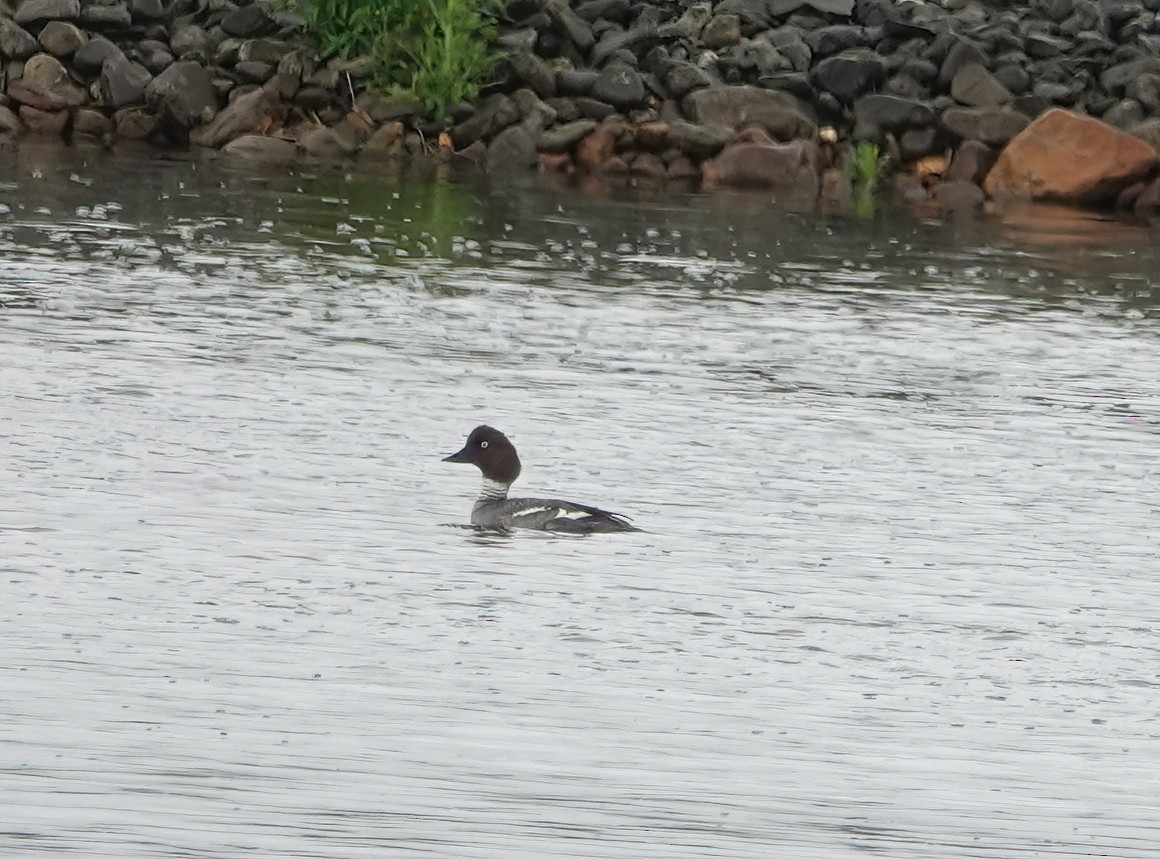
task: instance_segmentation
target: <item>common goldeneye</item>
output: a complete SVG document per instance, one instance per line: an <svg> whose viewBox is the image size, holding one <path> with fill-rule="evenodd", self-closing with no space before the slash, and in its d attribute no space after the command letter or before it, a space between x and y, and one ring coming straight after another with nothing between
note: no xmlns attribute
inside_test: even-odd
<svg viewBox="0 0 1160 859"><path fill-rule="evenodd" d="M469 463L478 466L483 476L482 492L472 508L471 522L474 526L493 529L521 528L581 534L640 531L623 516L593 507L561 500L532 498L508 499L508 490L520 474L521 466L515 448L503 433L487 425L480 425L471 432L462 450L445 458L446 462Z"/></svg>

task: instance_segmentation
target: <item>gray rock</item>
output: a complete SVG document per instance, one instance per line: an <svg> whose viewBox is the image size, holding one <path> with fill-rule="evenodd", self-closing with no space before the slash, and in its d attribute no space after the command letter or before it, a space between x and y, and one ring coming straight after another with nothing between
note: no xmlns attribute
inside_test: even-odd
<svg viewBox="0 0 1160 859"><path fill-rule="evenodd" d="M864 40L864 33L862 28L849 25L836 25L817 29L806 34L805 39L815 58L820 59L838 54L848 49L867 46Z"/></svg>
<svg viewBox="0 0 1160 859"><path fill-rule="evenodd" d="M1136 100L1148 114L1153 115L1160 113L1160 75L1145 73L1136 78L1126 89L1127 98Z"/></svg>
<svg viewBox="0 0 1160 859"><path fill-rule="evenodd" d="M620 22L626 20L629 15L631 8L631 0L588 0L577 6L576 11L579 16L591 22L601 19L609 21Z"/></svg>
<svg viewBox="0 0 1160 859"><path fill-rule="evenodd" d="M956 107L945 110L940 117L943 127L956 136L968 140L974 140L990 145L998 146L1003 145L1025 128L1030 121L1028 116L1009 107L980 107L974 108Z"/></svg>
<svg viewBox="0 0 1160 859"><path fill-rule="evenodd" d="M980 186L972 182L958 181L941 183L934 191L933 199L944 211L967 214L981 211L986 199L986 195Z"/></svg>
<svg viewBox="0 0 1160 859"><path fill-rule="evenodd" d="M1029 35L1025 41L1025 50L1028 56L1037 59L1045 59L1060 56L1069 50L1071 46L1070 40L1041 33Z"/></svg>
<svg viewBox="0 0 1160 859"><path fill-rule="evenodd" d="M84 5L81 11L80 20L85 27L104 29L122 29L131 25L132 19L126 3L118 3L113 5Z"/></svg>
<svg viewBox="0 0 1160 859"><path fill-rule="evenodd" d="M513 72L520 82L528 86L541 98L552 98L556 93L556 77L554 72L543 59L529 52L517 52L508 56L508 62Z"/></svg>
<svg viewBox="0 0 1160 859"><path fill-rule="evenodd" d="M679 100L692 91L710 86L713 82L712 77L701 68L690 63L682 62L672 62L664 72L661 77L662 84L672 97Z"/></svg>
<svg viewBox="0 0 1160 859"><path fill-rule="evenodd" d="M963 181L981 184L996 159L996 152L989 147L977 141L965 141L956 151L944 175L944 180L949 182L958 181Z"/></svg>
<svg viewBox="0 0 1160 859"><path fill-rule="evenodd" d="M595 38L591 24L572 9L565 0L549 0L544 6L544 10L558 29L569 39L582 54L586 54L595 44Z"/></svg>
<svg viewBox="0 0 1160 859"><path fill-rule="evenodd" d="M85 44L78 48L72 59L72 65L78 71L84 74L94 75L100 72L106 59L117 56L124 56L122 50L112 42L103 36L94 35Z"/></svg>
<svg viewBox="0 0 1160 859"><path fill-rule="evenodd" d="M0 15L0 56L12 60L24 60L36 53L38 49L38 42L34 37L21 27L11 20Z"/></svg>
<svg viewBox="0 0 1160 859"><path fill-rule="evenodd" d="M692 122L701 125L713 125L737 129L753 124L762 127L774 137L781 140L812 137L816 132L816 123L803 110L797 99L787 93L748 86L726 86L698 90L687 95L682 102L682 110Z"/></svg>
<svg viewBox="0 0 1160 859"><path fill-rule="evenodd" d="M1021 65L1007 64L998 67L994 72L994 76L997 82L1013 95L1024 94L1031 86L1031 76Z"/></svg>
<svg viewBox="0 0 1160 859"><path fill-rule="evenodd" d="M901 133L898 138L898 148L900 157L904 161L915 161L927 155L936 153L942 149L939 129L934 126L919 128L910 128Z"/></svg>
<svg viewBox="0 0 1160 859"><path fill-rule="evenodd" d="M703 126L681 120L677 120L669 123L668 137L671 144L680 151L698 160L711 157L717 154L733 136L733 130L723 126Z"/></svg>
<svg viewBox="0 0 1160 859"><path fill-rule="evenodd" d="M590 70L564 70L556 73L555 81L558 92L563 95L574 96L588 95L600 73Z"/></svg>
<svg viewBox="0 0 1160 859"><path fill-rule="evenodd" d="M782 27L777 30L769 31L760 37L777 49L778 53L789 61L793 70L800 72L807 72L812 64L813 55L811 49L802 36L801 32L795 27Z"/></svg>
<svg viewBox="0 0 1160 859"><path fill-rule="evenodd" d="M198 63L185 61L172 64L148 84L145 89L145 102L158 111L166 114L183 127L188 128L211 121L217 112L218 104L209 75L205 67Z"/></svg>
<svg viewBox="0 0 1160 859"><path fill-rule="evenodd" d="M7 89L7 95L9 100L19 105L26 105L47 112L63 111L69 107L69 102L62 96L33 81L23 78L11 82Z"/></svg>
<svg viewBox="0 0 1160 859"><path fill-rule="evenodd" d="M815 66L811 74L811 80L815 86L831 94L842 104L851 104L857 97L878 87L884 79L885 73L883 62L879 56L863 49L857 49L823 60Z"/></svg>
<svg viewBox="0 0 1160 859"><path fill-rule="evenodd" d="M941 87L949 87L953 79L963 67L974 63L988 68L989 58L985 51L973 41L959 37L953 37L953 43L941 65L938 80Z"/></svg>
<svg viewBox="0 0 1160 859"><path fill-rule="evenodd" d="M173 54L180 58L190 57L191 58L208 56L211 42L205 30L193 24L187 24L176 27L174 32L170 39L170 48Z"/></svg>
<svg viewBox="0 0 1160 859"><path fill-rule="evenodd" d="M794 96L804 103L809 103L813 99L814 91L809 81L808 75L798 72L780 72L775 74L762 76L758 80L758 85L766 89L782 91Z"/></svg>
<svg viewBox="0 0 1160 859"><path fill-rule="evenodd" d="M878 141L883 131L898 133L910 128L934 126L936 119L935 113L928 103L886 94L871 94L858 99L854 105L855 130L854 135L855 139Z"/></svg>
<svg viewBox="0 0 1160 859"><path fill-rule="evenodd" d="M146 87L152 79L151 74L143 66L120 55L108 58L103 65L99 81L102 100L106 106L117 109L142 102Z"/></svg>
<svg viewBox="0 0 1160 859"><path fill-rule="evenodd" d="M161 0L129 0L129 9L133 19L138 20L150 21L163 19L166 15L166 10Z"/></svg>
<svg viewBox="0 0 1160 859"><path fill-rule="evenodd" d="M965 65L954 77L951 86L951 96L962 105L977 107L994 106L1010 103L1013 95L989 72L982 66L974 63Z"/></svg>
<svg viewBox="0 0 1160 859"><path fill-rule="evenodd" d="M630 66L614 62L603 69L594 83L590 94L594 98L608 103L622 110L640 106L645 96L644 82L638 71Z"/></svg>
<svg viewBox="0 0 1160 859"><path fill-rule="evenodd" d="M12 19L19 25L23 25L52 20L74 20L78 18L81 12L79 0L23 0Z"/></svg>
<svg viewBox="0 0 1160 859"><path fill-rule="evenodd" d="M508 95L498 94L487 98L478 105L474 114L451 129L452 138L457 148L461 149L478 140L487 140L503 129L520 120L519 108Z"/></svg>
<svg viewBox="0 0 1160 859"><path fill-rule="evenodd" d="M47 23L39 35L40 45L47 51L57 57L70 57L89 40L87 34L74 24L64 21L55 20Z"/></svg>
<svg viewBox="0 0 1160 859"><path fill-rule="evenodd" d="M241 62L262 62L276 65L291 51L288 42L276 39L260 38L242 41L237 50L237 60ZM231 41L227 39L222 44Z"/></svg>
<svg viewBox="0 0 1160 859"><path fill-rule="evenodd" d="M574 99L574 104L582 116L599 121L601 121L617 113L617 109L611 105L607 103L594 98L582 96Z"/></svg>
<svg viewBox="0 0 1160 859"><path fill-rule="evenodd" d="M492 176L523 172L536 165L538 158L536 146L539 130L534 123L521 123L509 127L497 134L488 147L485 159L486 170Z"/></svg>
<svg viewBox="0 0 1160 859"><path fill-rule="evenodd" d="M1140 104L1133 99L1123 99L1118 102L1102 116L1102 121L1122 130L1130 130L1144 121L1147 115Z"/></svg>
<svg viewBox="0 0 1160 859"><path fill-rule="evenodd" d="M275 66L267 62L250 61L246 62L238 62L233 69L241 81L249 83L264 83L272 77L275 70Z"/></svg>
<svg viewBox="0 0 1160 859"><path fill-rule="evenodd" d="M240 39L232 38L225 38L215 46L213 59L214 63L220 67L231 67L239 61L239 53L244 42Z"/></svg>
<svg viewBox="0 0 1160 859"><path fill-rule="evenodd" d="M588 119L579 119L562 125L558 125L541 132L537 144L539 150L549 152L563 152L568 150L581 139L589 134L596 128L598 123L594 120Z"/></svg>
<svg viewBox="0 0 1160 859"><path fill-rule="evenodd" d="M713 50L718 50L735 45L740 41L742 33L739 15L727 13L719 13L711 18L705 25L701 33L701 41L707 47Z"/></svg>
<svg viewBox="0 0 1160 859"><path fill-rule="evenodd" d="M171 66L175 61L175 57L167 50L162 49L152 51L146 54L142 54L141 61L153 75L158 75Z"/></svg>
<svg viewBox="0 0 1160 859"><path fill-rule="evenodd" d="M250 5L242 5L232 10L222 19L221 24L223 30L227 35L243 38L250 38L268 35L272 34L276 29L276 25L264 4L254 3Z"/></svg>
<svg viewBox="0 0 1160 859"><path fill-rule="evenodd" d="M311 129L297 139L297 148L299 153L313 159L328 161L341 161L354 155L358 147L350 140L337 132L335 128L324 127Z"/></svg>

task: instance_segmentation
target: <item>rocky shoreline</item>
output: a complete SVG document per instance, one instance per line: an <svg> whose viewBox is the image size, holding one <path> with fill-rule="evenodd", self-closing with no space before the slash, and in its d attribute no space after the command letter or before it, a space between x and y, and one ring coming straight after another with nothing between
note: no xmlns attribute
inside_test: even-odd
<svg viewBox="0 0 1160 859"><path fill-rule="evenodd" d="M842 208L853 196L849 167L853 144L871 141L887 155L894 194L909 203L957 211L978 209L990 198L1018 197L1124 209L1148 216L1160 211L1160 0L1033 0L1026 2L855 0L721 0L715 3L612 0L507 0L499 39L508 52L495 83L475 103L456 106L449 124L434 123L414 101L387 98L369 90L370 61L319 58L299 16L262 0L0 0L0 144L27 135L202 148L275 166L309 160L381 166L431 159L475 164L492 174L541 173L613 183L763 189L785 204Z"/></svg>

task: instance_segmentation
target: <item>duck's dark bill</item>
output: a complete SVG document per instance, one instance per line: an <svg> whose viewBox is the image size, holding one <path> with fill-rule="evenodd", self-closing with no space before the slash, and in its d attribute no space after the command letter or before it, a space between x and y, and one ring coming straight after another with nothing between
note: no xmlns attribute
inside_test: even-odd
<svg viewBox="0 0 1160 859"><path fill-rule="evenodd" d="M443 461L448 462L453 462L470 463L471 461L467 448L466 447L451 455L444 458Z"/></svg>

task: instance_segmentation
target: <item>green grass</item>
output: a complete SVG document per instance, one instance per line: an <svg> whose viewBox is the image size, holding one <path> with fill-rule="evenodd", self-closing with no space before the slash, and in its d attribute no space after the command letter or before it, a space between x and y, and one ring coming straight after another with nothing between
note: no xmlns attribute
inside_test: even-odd
<svg viewBox="0 0 1160 859"><path fill-rule="evenodd" d="M864 218L873 217L876 208L875 201L875 194L884 174L888 160L887 155L881 152L877 144L866 141L859 141L855 146L847 166L849 178L853 187L853 201L855 214Z"/></svg>
<svg viewBox="0 0 1160 859"><path fill-rule="evenodd" d="M374 69L373 84L387 93L414 95L434 116L442 118L457 101L473 99L487 82L500 55L494 46L495 32L494 17L501 0L302 0L307 25L324 53L346 57L369 56Z"/></svg>

